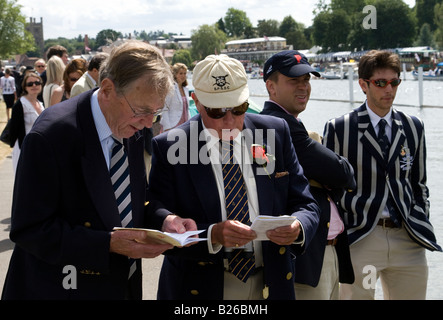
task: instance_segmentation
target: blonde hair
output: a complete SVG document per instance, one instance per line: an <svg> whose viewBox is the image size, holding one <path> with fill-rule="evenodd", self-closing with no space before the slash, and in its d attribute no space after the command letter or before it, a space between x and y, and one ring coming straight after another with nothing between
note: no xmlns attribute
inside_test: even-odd
<svg viewBox="0 0 443 320"><path fill-rule="evenodd" d="M47 79L46 84L56 83L57 84L61 85L63 82L63 74L65 69L65 65L60 57L56 56L52 56L49 60L47 64L47 68L46 71L47 75Z"/></svg>
<svg viewBox="0 0 443 320"><path fill-rule="evenodd" d="M153 46L143 42L135 40L130 40L112 50L108 59L103 62L100 69L100 84L106 77L114 83L117 94L121 94L126 90L137 80L141 78L146 79L146 86L155 90L158 95L164 99L169 92L173 89L173 77L169 66L158 49Z"/></svg>
<svg viewBox="0 0 443 320"><path fill-rule="evenodd" d="M188 70L187 66L185 64L181 63L175 63L171 68L173 76L175 81L177 81L176 76L180 70L184 69L186 71ZM182 85L182 87L186 87L188 84L187 80L185 80Z"/></svg>

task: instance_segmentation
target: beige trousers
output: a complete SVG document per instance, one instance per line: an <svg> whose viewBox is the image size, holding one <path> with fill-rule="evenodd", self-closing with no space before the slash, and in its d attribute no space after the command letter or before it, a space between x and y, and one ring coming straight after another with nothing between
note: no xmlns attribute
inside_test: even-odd
<svg viewBox="0 0 443 320"><path fill-rule="evenodd" d="M224 295L223 300L263 300L263 271L260 271L253 275L249 277L246 283L243 282L231 273L225 270L224 275Z"/></svg>
<svg viewBox="0 0 443 320"><path fill-rule="evenodd" d="M296 300L339 300L339 281L338 260L335 247L331 245L327 245L325 249L322 270L318 285L314 287L304 284L295 283L294 285L296 297Z"/></svg>
<svg viewBox="0 0 443 320"><path fill-rule="evenodd" d="M380 277L380 282L382 286L383 294L385 300L422 300L426 298L428 271L425 249L414 242L408 235L404 227L400 228L386 228L382 226L376 226L374 230L363 239L354 244L350 247L353 266L355 274L355 280L354 284L340 284L340 299L346 300L350 299L357 300L365 300L374 299L376 282Z"/></svg>

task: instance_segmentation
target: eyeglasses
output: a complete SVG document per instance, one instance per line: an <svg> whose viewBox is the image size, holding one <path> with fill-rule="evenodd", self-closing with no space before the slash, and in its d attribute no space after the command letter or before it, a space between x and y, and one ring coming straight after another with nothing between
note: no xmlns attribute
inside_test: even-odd
<svg viewBox="0 0 443 320"><path fill-rule="evenodd" d="M35 81L33 82L28 82L26 83L26 87L32 87L34 85L39 86L43 84L39 81Z"/></svg>
<svg viewBox="0 0 443 320"><path fill-rule="evenodd" d="M385 80L381 79L379 80L365 80L363 81L369 82L378 87L383 88L391 84L392 87L396 87L400 84L402 80L401 79Z"/></svg>
<svg viewBox="0 0 443 320"><path fill-rule="evenodd" d="M231 111L231 113L235 116L240 116L242 115L248 110L249 104L248 102L245 102L239 106L232 108L209 108L204 106L205 109L208 116L214 119L220 119L224 117L226 115L227 111Z"/></svg>
<svg viewBox="0 0 443 320"><path fill-rule="evenodd" d="M138 117L153 116L157 116L161 114L163 110L163 108L155 111L150 111L136 112L134 108L131 105L124 94L122 94L124 98L129 106L134 115L134 117Z"/></svg>

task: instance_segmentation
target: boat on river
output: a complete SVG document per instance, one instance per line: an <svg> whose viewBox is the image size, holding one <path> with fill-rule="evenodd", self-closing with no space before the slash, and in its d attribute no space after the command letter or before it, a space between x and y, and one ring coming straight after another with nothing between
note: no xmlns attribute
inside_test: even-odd
<svg viewBox="0 0 443 320"><path fill-rule="evenodd" d="M425 72L423 72L423 80L430 80L443 81L443 62L439 62L434 70L430 70ZM413 69L412 74L415 80L418 80L418 71L414 70Z"/></svg>

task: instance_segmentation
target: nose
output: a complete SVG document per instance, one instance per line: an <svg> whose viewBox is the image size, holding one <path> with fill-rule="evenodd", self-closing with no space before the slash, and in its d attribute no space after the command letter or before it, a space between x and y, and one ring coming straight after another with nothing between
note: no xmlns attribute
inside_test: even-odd
<svg viewBox="0 0 443 320"><path fill-rule="evenodd" d="M149 128L151 128L153 124L154 118L154 116L152 115L148 115L142 118L141 119L141 123L142 123L144 127Z"/></svg>

